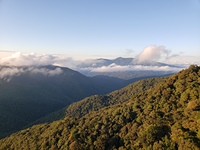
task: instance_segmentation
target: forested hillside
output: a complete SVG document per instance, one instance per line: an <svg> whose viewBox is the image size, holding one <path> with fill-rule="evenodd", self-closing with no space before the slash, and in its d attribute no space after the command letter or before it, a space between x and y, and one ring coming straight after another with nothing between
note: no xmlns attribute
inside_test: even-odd
<svg viewBox="0 0 200 150"><path fill-rule="evenodd" d="M95 77L91 78L83 75L76 71L72 70L68 68L53 66L11 66L0 66L0 138L1 138L26 126L38 119L67 106L73 102L83 99L84 97L96 94L105 94L128 85L130 81L114 78L109 77L99 78Z"/></svg>
<svg viewBox="0 0 200 150"><path fill-rule="evenodd" d="M192 65L187 69L183 70L176 74L166 78L152 79L137 82L121 90L116 91L110 94L101 96L97 95L92 97L89 97L77 103L72 104L66 111L66 116L64 119L50 123L43 124L34 126L14 134L4 139L0 140L0 150L11 149L50 149L54 150L59 149L69 149L73 150L92 149L97 149L101 150L106 149L125 149L129 150L129 149L170 150L176 149L185 150L193 149L196 150L200 149L200 66Z"/></svg>

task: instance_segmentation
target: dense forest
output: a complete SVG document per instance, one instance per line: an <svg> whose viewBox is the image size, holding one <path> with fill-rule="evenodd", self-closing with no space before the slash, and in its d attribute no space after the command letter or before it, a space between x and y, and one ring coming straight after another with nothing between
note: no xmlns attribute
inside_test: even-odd
<svg viewBox="0 0 200 150"><path fill-rule="evenodd" d="M63 119L49 123L39 124L13 134L6 138L0 140L0 150L11 149L15 150L26 149L36 150L39 149L48 149L52 150L63 149L77 150L90 149L105 150L103 149L122 150L138 149L153 150L187 150L192 149L196 150L200 149L200 67L196 65L192 65L187 69L183 70L169 77L155 78L139 81L132 84L120 90L118 90L106 95L96 95L83 99L82 101L71 104L66 110L66 114Z"/></svg>
<svg viewBox="0 0 200 150"><path fill-rule="evenodd" d="M12 133L18 131L27 126L34 123L40 119L57 111L67 106L73 102L79 101L87 96L90 96L96 94L106 94L126 86L134 81L139 80L139 78L130 80L124 80L112 77L104 77L100 76L92 77L87 77L78 72L68 68L49 65L47 66L0 66L0 139L11 134Z"/></svg>

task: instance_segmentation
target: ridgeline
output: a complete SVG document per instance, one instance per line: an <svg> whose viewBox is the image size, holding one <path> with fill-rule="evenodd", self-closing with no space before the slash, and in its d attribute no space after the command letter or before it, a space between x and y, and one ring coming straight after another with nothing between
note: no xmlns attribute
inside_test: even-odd
<svg viewBox="0 0 200 150"><path fill-rule="evenodd" d="M127 150L134 149L161 150L192 149L196 150L200 149L200 66L192 65L187 69L183 70L169 77L155 78L138 81L120 90L118 90L106 95L97 95L85 98L82 101L71 104L66 110L66 114L65 118L54 122L37 125L31 127L13 134L1 140L0 141L0 150L11 149L17 150L24 149L29 149L33 150L40 149L52 149L50 150L63 149L77 150L90 149L104 150L111 149Z"/></svg>

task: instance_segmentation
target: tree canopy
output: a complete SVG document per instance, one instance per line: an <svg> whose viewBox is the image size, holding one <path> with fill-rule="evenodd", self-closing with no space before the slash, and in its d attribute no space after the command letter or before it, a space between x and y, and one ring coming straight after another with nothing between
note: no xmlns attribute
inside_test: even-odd
<svg viewBox="0 0 200 150"><path fill-rule="evenodd" d="M54 150L59 149L68 149L72 150L93 149L102 150L106 149L121 150L138 149L161 150L192 149L196 150L200 149L200 67L196 65L191 65L189 68L181 71L177 74L164 78L155 78L136 82L121 90L118 90L106 95L96 95L85 99L69 106L66 110L66 114L65 118L54 122L37 125L31 127L16 133L4 139L0 140L0 149L4 150L5 149L50 149Z"/></svg>

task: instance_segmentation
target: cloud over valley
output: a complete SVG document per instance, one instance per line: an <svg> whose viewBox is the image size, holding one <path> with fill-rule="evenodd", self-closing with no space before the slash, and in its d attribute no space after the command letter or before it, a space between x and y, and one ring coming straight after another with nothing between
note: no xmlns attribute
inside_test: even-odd
<svg viewBox="0 0 200 150"><path fill-rule="evenodd" d="M168 72L166 71L176 72L180 70L181 69L183 69L178 67L164 66L152 66L136 65L122 66L114 64L110 64L112 65L99 67L95 68L91 68L87 70L91 70L91 72L112 72L127 71L140 71L147 70L152 71L150 70L157 71L164 71Z"/></svg>
<svg viewBox="0 0 200 150"><path fill-rule="evenodd" d="M62 69L58 67L54 69L50 69L42 67L15 67L17 66L10 67L0 66L0 79L2 79L9 82L12 78L16 76L20 76L22 74L27 73L36 74L40 74L45 76L49 76L50 77L58 75L64 72L63 71Z"/></svg>
<svg viewBox="0 0 200 150"><path fill-rule="evenodd" d="M81 72L85 71L94 72L108 72L131 71L147 70L162 71L169 71L176 72L180 70L189 66L191 64L187 61L182 61L181 59L181 54L174 54L163 46L158 46L152 45L147 47L140 53L133 58L121 58L121 57L114 59L90 59L80 60L64 55L53 55L45 54L41 55L33 53L27 54L22 53L18 52L9 52L9 55L5 55L5 51L0 52L0 78L4 79L9 77L9 78L13 76L17 76L25 72L38 73L42 74L46 76L53 76L62 73L62 68L48 69L43 66L51 65L56 66L67 67ZM199 59L196 59L195 63L199 66L200 62ZM1 53L3 53L5 57L2 57ZM165 60L165 63L160 61ZM174 60L181 60L180 62Z"/></svg>

